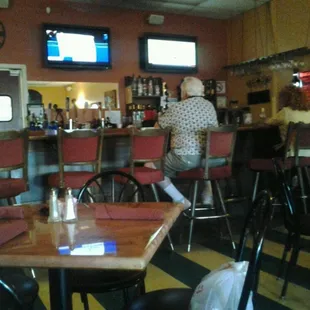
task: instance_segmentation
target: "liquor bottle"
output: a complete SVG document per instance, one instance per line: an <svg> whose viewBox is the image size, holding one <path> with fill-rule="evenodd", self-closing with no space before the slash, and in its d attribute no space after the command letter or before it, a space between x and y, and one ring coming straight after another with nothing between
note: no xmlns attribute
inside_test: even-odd
<svg viewBox="0 0 310 310"><path fill-rule="evenodd" d="M138 76L137 89L138 94L136 95L141 96L143 95L143 87L142 80L140 76Z"/></svg>
<svg viewBox="0 0 310 310"><path fill-rule="evenodd" d="M137 96L138 94L138 89L137 91L138 86L137 84L137 80L134 74L132 77L132 88L131 86L132 90L132 96Z"/></svg>
<svg viewBox="0 0 310 310"><path fill-rule="evenodd" d="M153 79L151 75L148 80L148 94L149 96L153 96L154 92L152 91L154 91L153 84Z"/></svg>
<svg viewBox="0 0 310 310"><path fill-rule="evenodd" d="M147 96L148 94L148 88L147 79L145 78L144 77L142 81L143 87L143 96Z"/></svg>
<svg viewBox="0 0 310 310"><path fill-rule="evenodd" d="M161 94L160 88L159 81L158 79L154 79L154 92L156 96L160 96Z"/></svg>

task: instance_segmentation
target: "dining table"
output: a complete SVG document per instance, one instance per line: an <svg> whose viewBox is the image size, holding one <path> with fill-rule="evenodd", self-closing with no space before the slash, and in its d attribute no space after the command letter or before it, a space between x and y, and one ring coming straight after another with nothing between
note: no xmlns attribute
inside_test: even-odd
<svg viewBox="0 0 310 310"><path fill-rule="evenodd" d="M95 212L101 205L97 203L95 208L90 204L86 205L78 204L78 219L74 222L49 222L46 212L46 206L42 204L32 205L34 204L20 205L24 213L24 219L29 229L0 246L0 267L14 267L47 268L49 277L50 297L50 305L52 310L72 310L72 295L67 275L69 269L128 270L144 270L156 252L175 221L183 210L183 205L167 202L138 202L136 203L109 203L109 207L116 208L135 208L136 215L147 208L151 211L161 210L162 216L157 218L133 219L98 218ZM4 222L13 222L15 219L0 219L0 225ZM102 207L107 207L103 202Z"/></svg>

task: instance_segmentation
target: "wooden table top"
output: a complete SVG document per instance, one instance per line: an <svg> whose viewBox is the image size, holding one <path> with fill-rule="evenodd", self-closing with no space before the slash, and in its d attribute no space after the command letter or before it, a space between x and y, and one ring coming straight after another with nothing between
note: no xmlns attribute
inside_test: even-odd
<svg viewBox="0 0 310 310"><path fill-rule="evenodd" d="M125 206L162 209L165 213L164 220L155 221L137 220L95 220L93 209L80 206L78 213L79 219L75 224L59 223L48 223L46 216L40 215L39 210L43 205L23 205L26 220L29 227L29 231L20 235L6 243L0 246L0 266L13 267L74 268L116 269L141 270L145 268L163 240L171 227L183 209L183 205L165 202L160 203L135 203L127 204ZM76 256L69 253L73 248L77 249L82 245L86 245L103 242L108 253L90 256Z"/></svg>

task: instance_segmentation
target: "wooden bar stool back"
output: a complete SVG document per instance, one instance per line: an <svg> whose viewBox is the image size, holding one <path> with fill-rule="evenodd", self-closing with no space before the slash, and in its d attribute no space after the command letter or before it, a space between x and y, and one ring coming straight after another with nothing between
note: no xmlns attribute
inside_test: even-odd
<svg viewBox="0 0 310 310"><path fill-rule="evenodd" d="M224 218L233 248L235 250L235 244L232 237L231 229L226 208L219 183L220 180L229 179L232 175L232 159L234 151L237 129L235 126L224 126L220 127L207 128L206 132L205 166L202 168L196 168L178 173L177 177L180 179L190 180L193 185L192 199L191 200L192 205L190 209L184 211L184 215L190 220L190 224L188 245L187 249L190 253L194 222L196 220L207 220ZM202 206L196 209L199 183L206 180L211 181L212 187L215 191L219 199L220 204L220 208L214 207L213 208ZM212 159L219 159L220 161L219 166L211 167L210 163ZM205 214L210 211L216 212L213 214ZM201 212L199 216L197 211Z"/></svg>
<svg viewBox="0 0 310 310"><path fill-rule="evenodd" d="M164 178L164 174L163 170L164 166L164 162L166 154L170 130L166 129L153 129L138 131L136 129L132 129L130 136L131 142L130 161L130 165L129 167L118 169L121 171L130 174L136 178L141 185L151 185L154 193L155 199L159 201L155 185L155 183L162 181ZM149 162L153 162L157 168L155 169L143 166L144 164Z"/></svg>
<svg viewBox="0 0 310 310"><path fill-rule="evenodd" d="M48 181L50 187L56 187L62 189L69 187L73 189L79 189L91 178L101 171L101 167L103 136L103 130L101 129L96 131L90 130L76 130L71 132L67 132L59 128L57 141L58 145L58 154L59 172L50 175ZM92 171L65 171L66 166L88 166L92 166Z"/></svg>
<svg viewBox="0 0 310 310"><path fill-rule="evenodd" d="M29 190L28 181L28 130L23 130L21 131L12 131L0 132L0 173L3 174L9 173L8 177L0 177L0 199L7 199L9 204L16 204L15 197L20 194ZM12 178L12 172L18 169L22 169L22 178Z"/></svg>

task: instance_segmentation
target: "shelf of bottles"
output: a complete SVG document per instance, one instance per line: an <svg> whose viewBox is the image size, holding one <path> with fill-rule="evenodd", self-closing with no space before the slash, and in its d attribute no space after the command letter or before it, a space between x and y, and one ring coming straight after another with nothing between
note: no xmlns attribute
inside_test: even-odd
<svg viewBox="0 0 310 310"><path fill-rule="evenodd" d="M162 78L149 76L150 77L144 77L138 76L133 75L133 76L125 76L126 98L126 115L131 117L136 120L152 122L157 120L157 114L160 110L161 97L164 91Z"/></svg>
<svg viewBox="0 0 310 310"><path fill-rule="evenodd" d="M162 91L163 93L162 87L163 81L162 83L162 78L149 76L150 77L140 77L142 76L135 77L135 75L131 76L126 76L125 79L125 87L129 87L131 88L132 96L133 98L150 97L158 97L162 96Z"/></svg>
<svg viewBox="0 0 310 310"><path fill-rule="evenodd" d="M217 101L216 86L216 80L214 79L206 79L208 80L204 80L203 82L205 90L204 92L205 94L205 99L206 99L213 103L213 104L216 109L217 105Z"/></svg>

